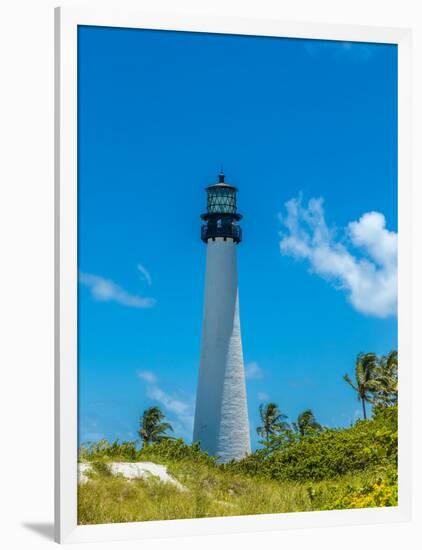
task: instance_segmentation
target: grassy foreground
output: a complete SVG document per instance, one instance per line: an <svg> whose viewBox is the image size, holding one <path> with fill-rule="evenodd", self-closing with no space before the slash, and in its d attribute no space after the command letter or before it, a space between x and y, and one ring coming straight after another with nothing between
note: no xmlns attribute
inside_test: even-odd
<svg viewBox="0 0 422 550"><path fill-rule="evenodd" d="M134 443L112 444L104 442L81 449L80 460L92 462L93 469L88 482L79 487L78 518L80 524L90 524L260 514L369 507L397 505L397 409L391 406L370 420L362 421L347 429L324 430L321 434L291 442L282 448L271 452L261 449L242 461L222 466L218 464L195 445L185 445L182 440L169 440L147 446L138 451ZM111 475L106 464L112 461L149 461L167 465L169 473L186 487L187 491L180 491L176 487L153 478L128 481L122 477Z"/></svg>
<svg viewBox="0 0 422 550"><path fill-rule="evenodd" d="M246 515L349 508L372 506L384 506L393 504L395 489L382 476L376 475L346 476L336 481L324 481L312 483L294 482L278 482L249 479L243 476L216 471L202 467L198 469L194 464L178 464L168 468L189 490L181 493L176 487L153 479L128 481L121 477L104 474L93 475L93 479L79 488L79 524L90 524L192 518Z"/></svg>

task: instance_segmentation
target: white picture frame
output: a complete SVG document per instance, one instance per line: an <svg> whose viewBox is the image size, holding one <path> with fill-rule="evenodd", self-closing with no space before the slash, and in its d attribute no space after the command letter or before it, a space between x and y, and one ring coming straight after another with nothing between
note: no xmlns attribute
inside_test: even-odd
<svg viewBox="0 0 422 550"><path fill-rule="evenodd" d="M410 519L411 485L411 433L410 426L411 404L411 288L410 280L411 244L410 122L410 64L411 34L409 29L251 19L153 14L117 8L55 8L55 297L55 540L59 543L122 540L202 534L233 533L304 527L347 525L405 521ZM390 43L398 45L398 130L399 264L399 304L398 309L400 364L399 426L399 506L392 508L378 508L264 515L81 526L77 524L77 29L78 25L169 30L316 39Z"/></svg>

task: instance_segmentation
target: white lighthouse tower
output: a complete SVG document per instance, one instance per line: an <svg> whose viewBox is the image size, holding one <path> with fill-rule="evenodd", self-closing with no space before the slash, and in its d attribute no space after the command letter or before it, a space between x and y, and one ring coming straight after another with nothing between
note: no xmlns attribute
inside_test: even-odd
<svg viewBox="0 0 422 550"><path fill-rule="evenodd" d="M239 313L236 248L242 237L242 232L237 222L243 217L237 213L236 196L237 188L225 182L224 174L220 173L218 183L207 186L207 212L200 216L205 222L201 229L201 238L207 245L204 312L203 319L200 365L197 391L193 441L199 441L201 449L218 458L222 462L241 459L250 452L250 440L244 368Z"/></svg>

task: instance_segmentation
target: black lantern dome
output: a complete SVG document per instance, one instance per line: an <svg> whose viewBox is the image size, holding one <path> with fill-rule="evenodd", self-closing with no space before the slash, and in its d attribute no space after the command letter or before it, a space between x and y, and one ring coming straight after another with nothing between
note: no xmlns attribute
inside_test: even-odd
<svg viewBox="0 0 422 550"><path fill-rule="evenodd" d="M242 232L240 227L235 223L243 217L237 211L237 206L236 201L237 195L237 188L225 182L225 176L223 172L220 172L218 182L209 186L206 188L207 196L207 211L200 217L206 222L201 229L201 239L206 243L210 238L214 240L218 237L226 239L229 238L233 239L235 243L239 243L242 239Z"/></svg>

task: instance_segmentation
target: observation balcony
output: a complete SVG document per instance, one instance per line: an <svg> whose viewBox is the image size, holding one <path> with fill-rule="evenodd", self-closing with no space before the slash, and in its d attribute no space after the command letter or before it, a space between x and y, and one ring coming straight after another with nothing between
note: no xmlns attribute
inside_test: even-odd
<svg viewBox="0 0 422 550"><path fill-rule="evenodd" d="M242 239L242 231L241 227L232 222L220 223L212 223L208 222L208 223L201 225L201 240L207 244L208 239L223 238L225 240L230 237L237 245Z"/></svg>

